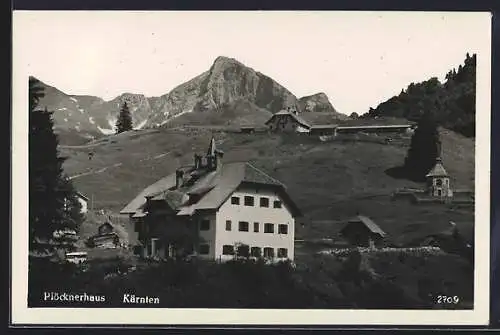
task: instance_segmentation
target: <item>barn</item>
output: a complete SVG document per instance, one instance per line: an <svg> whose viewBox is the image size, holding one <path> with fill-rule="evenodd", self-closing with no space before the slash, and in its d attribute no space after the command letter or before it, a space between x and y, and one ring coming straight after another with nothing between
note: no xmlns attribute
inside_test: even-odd
<svg viewBox="0 0 500 335"><path fill-rule="evenodd" d="M350 244L361 247L375 247L381 244L386 236L386 234L374 221L367 217L362 215L359 215L355 217L348 220L340 232L341 236L347 240Z"/></svg>

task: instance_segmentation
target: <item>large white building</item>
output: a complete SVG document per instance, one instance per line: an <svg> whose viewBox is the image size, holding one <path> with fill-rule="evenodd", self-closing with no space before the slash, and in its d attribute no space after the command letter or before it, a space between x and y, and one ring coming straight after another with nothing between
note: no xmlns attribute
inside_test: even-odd
<svg viewBox="0 0 500 335"><path fill-rule="evenodd" d="M169 257L181 251L204 258L216 260L231 260L238 254L253 257L260 256L273 261L279 260L294 259L295 218L300 216L300 211L288 194L284 185L251 164L246 162L222 163L223 153L216 149L213 137L206 156L194 155L194 165L181 167L174 173L162 179L145 189L120 212L129 216L135 227L143 256Z"/></svg>

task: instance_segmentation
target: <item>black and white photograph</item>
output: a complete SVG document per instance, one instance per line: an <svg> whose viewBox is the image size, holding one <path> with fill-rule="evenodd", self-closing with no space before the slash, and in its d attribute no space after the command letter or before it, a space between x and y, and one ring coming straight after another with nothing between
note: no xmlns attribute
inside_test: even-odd
<svg viewBox="0 0 500 335"><path fill-rule="evenodd" d="M12 230L12 313L18 323L102 324L288 324L487 324L489 315L490 153L490 118L491 14L479 12L438 12L192 11L17 11L13 12Z"/></svg>

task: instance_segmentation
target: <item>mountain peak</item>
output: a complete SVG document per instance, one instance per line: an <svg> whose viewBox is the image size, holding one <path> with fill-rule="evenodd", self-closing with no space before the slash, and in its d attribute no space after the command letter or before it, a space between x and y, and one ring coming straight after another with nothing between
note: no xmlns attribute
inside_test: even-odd
<svg viewBox="0 0 500 335"><path fill-rule="evenodd" d="M219 64L221 65L226 64L234 64L243 65L243 64L234 58L226 57L228 56L223 56L221 55L216 58L214 62L214 65Z"/></svg>

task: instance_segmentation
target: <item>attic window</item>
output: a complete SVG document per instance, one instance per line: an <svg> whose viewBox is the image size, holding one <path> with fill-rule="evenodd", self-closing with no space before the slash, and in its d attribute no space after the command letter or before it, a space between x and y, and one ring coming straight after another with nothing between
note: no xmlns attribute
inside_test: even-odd
<svg viewBox="0 0 500 335"><path fill-rule="evenodd" d="M265 208L269 207L269 198L265 197L261 197L260 200L260 207L267 207Z"/></svg>
<svg viewBox="0 0 500 335"><path fill-rule="evenodd" d="M247 206L254 206L254 197L252 196L245 196L244 199L244 205Z"/></svg>
<svg viewBox="0 0 500 335"><path fill-rule="evenodd" d="M240 198L236 196L232 196L234 197L231 197L231 204L235 205L239 205L240 203Z"/></svg>
<svg viewBox="0 0 500 335"><path fill-rule="evenodd" d="M273 207L276 208L281 208L282 206L282 205L281 201L277 200L273 202Z"/></svg>

